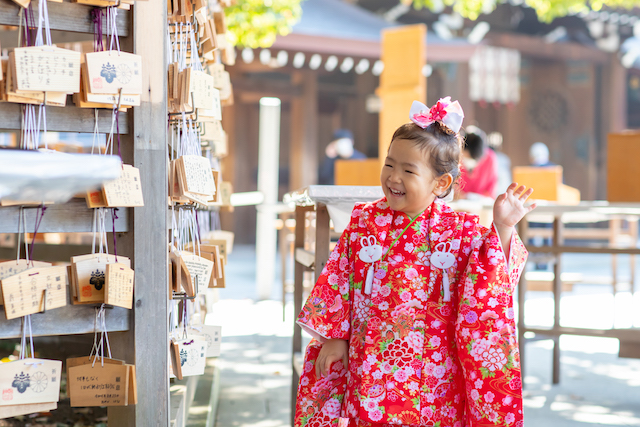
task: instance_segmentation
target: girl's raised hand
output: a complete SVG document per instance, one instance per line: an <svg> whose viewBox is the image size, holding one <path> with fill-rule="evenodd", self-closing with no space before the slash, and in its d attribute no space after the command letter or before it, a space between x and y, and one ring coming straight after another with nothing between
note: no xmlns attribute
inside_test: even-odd
<svg viewBox="0 0 640 427"><path fill-rule="evenodd" d="M524 204L533 191L532 187L525 191L526 186L520 186L516 183L512 183L504 193L498 196L494 204L493 211L494 224L499 228L506 227L513 227L528 213L536 207L535 203L525 207Z"/></svg>

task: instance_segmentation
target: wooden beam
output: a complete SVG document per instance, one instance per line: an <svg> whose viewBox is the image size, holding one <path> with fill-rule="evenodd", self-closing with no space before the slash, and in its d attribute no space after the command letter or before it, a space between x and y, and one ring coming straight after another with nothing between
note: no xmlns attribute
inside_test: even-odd
<svg viewBox="0 0 640 427"><path fill-rule="evenodd" d="M516 34L512 33L490 33L487 36L484 41L487 45L515 49L519 51L524 56L550 60L555 60L563 62L581 60L593 63L598 63L607 64L613 54L605 52L596 48L592 48L580 45L576 43L546 43L542 38ZM430 49L430 61L432 59Z"/></svg>
<svg viewBox="0 0 640 427"><path fill-rule="evenodd" d="M59 30L84 33L94 33L94 26L91 16L91 12L94 7L70 2L61 3L49 1L47 6L51 30ZM11 0L0 0L0 25L5 25L20 26L20 14L19 14L21 7ZM120 37L127 37L129 33L130 11L118 9L117 20L118 33ZM31 4L36 25L39 19L38 8L38 4L40 0L32 0Z"/></svg>
<svg viewBox="0 0 640 427"><path fill-rule="evenodd" d="M274 53L278 50L288 50L290 59L296 52L302 52L306 54L308 59L309 55L316 53L327 55L335 55L339 57L367 58L375 61L381 57L381 40L353 40L311 35L291 33L284 37L278 37L271 49ZM428 46L430 63L441 62L469 62L477 47L463 40L436 44L429 43L425 34L425 41Z"/></svg>
<svg viewBox="0 0 640 427"><path fill-rule="evenodd" d="M82 305L72 305L69 301L67 306L41 313L31 315L32 328L34 336L65 335L94 333L95 308L100 304ZM123 308L116 307L105 310L107 330L111 332L128 330L130 325L130 311ZM6 320L3 307L0 307L0 339L19 338L21 334L21 318Z"/></svg>
<svg viewBox="0 0 640 427"><path fill-rule="evenodd" d="M293 84L290 82L282 80L262 78L250 78L238 76L234 76L233 85L234 92L239 93L256 93L262 96L271 96L281 98L289 98L301 96L302 92L302 87L298 84Z"/></svg>
<svg viewBox="0 0 640 427"><path fill-rule="evenodd" d="M84 199L73 199L67 203L48 205L41 223L38 229L38 233L89 232L93 231L93 209L87 208L86 203ZM19 205L9 207L0 207L0 233L17 233L20 209ZM118 218L115 222L116 232L126 232L128 228L129 209L125 208L120 208L118 212ZM33 232L33 225L35 222L38 210L34 208L25 208L27 228L27 232Z"/></svg>
<svg viewBox="0 0 640 427"><path fill-rule="evenodd" d="M135 296L131 332L112 335L112 349L117 348L114 357L135 363L138 394L141 404L124 407L108 407L109 424L120 427L169 426L170 406L168 353L169 345L168 316L169 310L168 269L167 197L168 193L167 156L167 78L166 33L167 12L166 3L155 1L136 2L133 11L133 36L123 44L123 49L142 55L142 85L141 106L133 108L131 115L133 129L122 143L124 160L140 169L140 178L145 191L145 206L133 208L131 231L124 236L119 243L122 247L123 255L130 257L136 273Z"/></svg>
<svg viewBox="0 0 640 427"><path fill-rule="evenodd" d="M95 109L80 108L76 107L69 100L66 107L51 107L47 108L47 131L62 132L78 132L93 133L95 124ZM22 112L22 104L17 104L4 102L0 104L0 129L13 130L21 130ZM109 133L111 128L111 109L98 109L99 125L99 133ZM127 114L119 114L119 128L120 134L127 134L129 128Z"/></svg>
<svg viewBox="0 0 640 427"><path fill-rule="evenodd" d="M73 256L88 254L92 252L92 245L60 244L47 244L37 243L34 245L29 245L30 249L33 248L32 258L35 260L49 262L69 262L70 258ZM16 255L16 248L0 248L0 259L15 259Z"/></svg>
<svg viewBox="0 0 640 427"><path fill-rule="evenodd" d="M51 30L52 39L52 43L56 44L61 47L63 47L59 45L67 43L89 42L93 43L93 34L68 32L65 31ZM13 30L6 30L0 31L0 45L3 49L8 48L13 48L18 47L18 29Z"/></svg>

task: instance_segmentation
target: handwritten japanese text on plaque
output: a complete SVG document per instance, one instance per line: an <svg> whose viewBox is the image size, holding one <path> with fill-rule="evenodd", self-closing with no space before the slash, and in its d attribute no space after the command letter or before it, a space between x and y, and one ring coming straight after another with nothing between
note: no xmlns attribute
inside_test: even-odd
<svg viewBox="0 0 640 427"><path fill-rule="evenodd" d="M205 157L193 155L184 155L179 159L182 163L182 172L184 173L186 186L186 191L211 196L215 193L215 185L211 171L211 165L209 160Z"/></svg>
<svg viewBox="0 0 640 427"><path fill-rule="evenodd" d="M16 73L16 89L22 91L49 91L73 93L80 92L80 53L60 48L27 47L14 49Z"/></svg>
<svg viewBox="0 0 640 427"><path fill-rule="evenodd" d="M45 308L50 309L61 307L67 305L67 267L51 267L30 269L0 281L2 287L6 318L11 319L40 312ZM44 298L46 290L46 302Z"/></svg>
<svg viewBox="0 0 640 427"><path fill-rule="evenodd" d="M105 303L130 309L132 308L134 280L134 271L127 265L118 263L107 264L106 269L105 294Z"/></svg>
<svg viewBox="0 0 640 427"><path fill-rule="evenodd" d="M190 90L193 94L194 108L211 109L214 101L214 95L213 76L209 75L202 71L195 70L191 72L190 86ZM215 89L216 93L217 89Z"/></svg>
<svg viewBox="0 0 640 427"><path fill-rule="evenodd" d="M53 265L47 262L35 261L28 261L24 259L21 259L13 261L0 262L0 280L2 280L24 271L28 269L34 268L49 267ZM3 305L2 288L0 285L0 305Z"/></svg>
<svg viewBox="0 0 640 427"><path fill-rule="evenodd" d="M195 288L199 294L205 292L209 284L214 264L213 262L207 259L188 252L183 252L182 257L188 269Z"/></svg>
<svg viewBox="0 0 640 427"><path fill-rule="evenodd" d="M123 165L121 176L116 180L106 183L103 188L106 204L110 207L132 207L144 205L139 169L129 165Z"/></svg>

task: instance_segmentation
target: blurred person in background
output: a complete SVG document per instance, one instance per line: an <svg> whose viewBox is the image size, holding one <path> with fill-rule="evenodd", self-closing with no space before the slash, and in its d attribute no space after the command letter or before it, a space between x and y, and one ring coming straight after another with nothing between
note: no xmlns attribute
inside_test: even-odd
<svg viewBox="0 0 640 427"><path fill-rule="evenodd" d="M497 194L504 193L512 181L511 162L510 158L503 152L502 153L503 138L502 134L498 132L492 132L487 136L488 145L496 154L498 174Z"/></svg>
<svg viewBox="0 0 640 427"><path fill-rule="evenodd" d="M538 167L555 166L555 164L549 161L549 150L546 144L542 142L536 142L531 145L529 152L530 165Z"/></svg>
<svg viewBox="0 0 640 427"><path fill-rule="evenodd" d="M319 169L318 182L321 185L334 185L334 179L335 161L338 159L364 159L366 156L354 148L354 144L352 132L346 129L339 129L334 132L332 141L327 146L325 150L325 158Z"/></svg>
<svg viewBox="0 0 640 427"><path fill-rule="evenodd" d="M469 126L465 129L464 140L464 149L462 155L462 162L460 188L460 197L473 199L486 197L493 198L497 197L498 183L498 164L496 153L492 150L488 148L487 137L483 131L475 126Z"/></svg>

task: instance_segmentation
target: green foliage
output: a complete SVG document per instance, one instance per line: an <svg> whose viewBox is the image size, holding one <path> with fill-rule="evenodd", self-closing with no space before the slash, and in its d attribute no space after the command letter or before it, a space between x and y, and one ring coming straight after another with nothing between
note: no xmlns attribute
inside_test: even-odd
<svg viewBox="0 0 640 427"><path fill-rule="evenodd" d="M554 18L565 16L571 13L576 13L585 10L600 10L604 5L613 8L623 8L630 9L638 5L638 0L524 0L525 4L534 9L537 14L539 19L544 22L551 22ZM453 6L454 10L463 16L472 20L477 19L481 13L490 13L495 9L498 2L497 0L441 0L446 6ZM413 5L416 9L420 9L424 7L431 9L437 8L441 3L433 0L412 0Z"/></svg>
<svg viewBox="0 0 640 427"><path fill-rule="evenodd" d="M254 48L263 47L270 47L274 42L277 35L286 35L291 32L291 27L300 19L302 12L300 4L302 0L238 0L236 4L225 9L229 34L229 42L234 45Z"/></svg>

